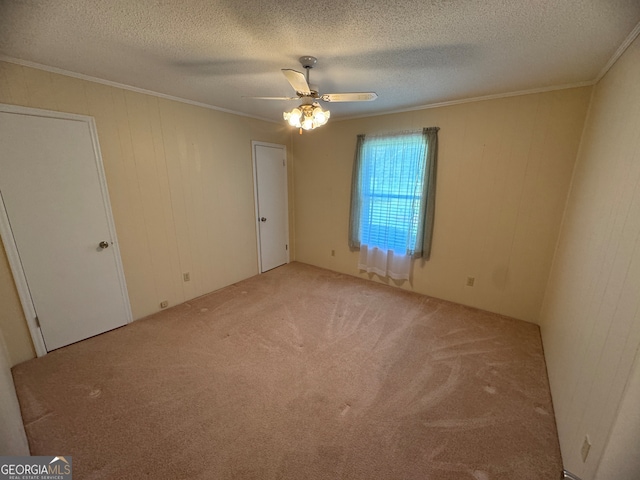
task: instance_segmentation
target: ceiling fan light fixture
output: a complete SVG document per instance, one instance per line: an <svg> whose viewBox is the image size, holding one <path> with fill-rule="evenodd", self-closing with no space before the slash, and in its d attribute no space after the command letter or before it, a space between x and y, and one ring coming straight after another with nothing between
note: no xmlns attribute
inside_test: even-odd
<svg viewBox="0 0 640 480"><path fill-rule="evenodd" d="M318 107L314 109L313 114L314 122L319 126L323 125L327 122L330 117L330 111L323 111L318 105Z"/></svg>
<svg viewBox="0 0 640 480"><path fill-rule="evenodd" d="M305 130L310 130L314 128L315 128L315 126L313 122L313 119L309 117L305 117L305 118L302 122L302 128Z"/></svg>
<svg viewBox="0 0 640 480"><path fill-rule="evenodd" d="M299 128L306 130L312 130L327 123L330 116L330 111L324 111L318 103L311 104L304 104L288 112L283 112L283 117L292 127Z"/></svg>
<svg viewBox="0 0 640 480"><path fill-rule="evenodd" d="M284 119L293 127L300 128L301 124L302 116L302 112L299 108L295 108L290 112L284 112L283 115Z"/></svg>

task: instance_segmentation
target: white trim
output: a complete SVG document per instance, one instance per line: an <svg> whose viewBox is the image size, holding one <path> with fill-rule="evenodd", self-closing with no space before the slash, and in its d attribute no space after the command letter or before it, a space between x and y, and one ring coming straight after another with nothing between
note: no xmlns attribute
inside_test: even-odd
<svg viewBox="0 0 640 480"><path fill-rule="evenodd" d="M111 240L111 245L115 252L115 260L117 276L119 281L121 293L125 302L125 313L127 324L131 323L133 319L124 272L117 236L106 179L101 151L99 144L97 128L94 117L84 116L84 121L88 122L92 144L94 151L95 164L101 190L105 216L107 220L108 229Z"/></svg>
<svg viewBox="0 0 640 480"><path fill-rule="evenodd" d="M640 21L625 39L599 73L594 82L595 83L599 82L613 66L631 44L640 34Z"/></svg>
<svg viewBox="0 0 640 480"><path fill-rule="evenodd" d="M92 82L135 92L187 104L231 114L255 119L272 123L280 123L280 121L223 108L209 104L171 95L165 94L142 88L120 83L70 71L55 67L15 58L0 54L0 61L37 69Z"/></svg>
<svg viewBox="0 0 640 480"><path fill-rule="evenodd" d="M291 241L290 243L289 224L288 183L288 165L287 150L285 145L258 141L252 141L252 158L254 189L254 202L256 226L257 253L258 265L258 270L259 274L263 273L261 258L260 220L258 198L257 167L256 146L264 146L273 148L282 149L284 157L285 194L285 206L287 214L286 230L287 246L287 263L290 263Z"/></svg>
<svg viewBox="0 0 640 480"><path fill-rule="evenodd" d="M537 88L533 89L482 96L422 105L400 109L361 115L337 118L333 121L340 121L386 115L436 108L497 99L534 94L581 87L592 86L596 83L596 80L581 82L555 86Z"/></svg>
<svg viewBox="0 0 640 480"><path fill-rule="evenodd" d="M0 233L4 246L22 308L36 353L38 357L44 356L47 352L42 333L36 322L36 313L17 248L4 203L0 193Z"/></svg>
<svg viewBox="0 0 640 480"><path fill-rule="evenodd" d="M93 119L93 117L77 114L46 110L9 104L0 103L0 112L19 114L30 116L35 116L49 118L54 118L78 121L83 122L88 122Z"/></svg>
<svg viewBox="0 0 640 480"><path fill-rule="evenodd" d="M125 303L125 312L127 323L131 323L133 319L129 299L111 207L103 164L98 139L97 130L94 118L89 116L10 105L0 103L0 112L84 122L88 126L94 151L94 156L111 242L115 252L116 271ZM45 355L47 352L42 333L36 322L36 312L31 295L4 204L0 198L0 233L3 241L22 307L36 352L38 357Z"/></svg>

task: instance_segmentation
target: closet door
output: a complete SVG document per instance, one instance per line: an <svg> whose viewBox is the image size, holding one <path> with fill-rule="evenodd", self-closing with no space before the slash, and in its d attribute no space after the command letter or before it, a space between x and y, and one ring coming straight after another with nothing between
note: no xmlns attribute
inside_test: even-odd
<svg viewBox="0 0 640 480"><path fill-rule="evenodd" d="M123 325L130 321L131 315L97 140L92 118L26 109L13 112L0 109L0 191L3 208L3 238L15 278L22 276L32 303L34 318L29 320L38 324L47 352ZM22 290L21 298L24 308L26 295Z"/></svg>

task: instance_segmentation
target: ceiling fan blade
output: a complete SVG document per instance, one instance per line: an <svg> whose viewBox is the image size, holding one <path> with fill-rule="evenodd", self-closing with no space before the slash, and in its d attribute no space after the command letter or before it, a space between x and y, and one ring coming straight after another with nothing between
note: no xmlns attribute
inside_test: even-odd
<svg viewBox="0 0 640 480"><path fill-rule="evenodd" d="M247 98L265 100L300 100L300 97L278 97L258 96L244 96L241 98Z"/></svg>
<svg viewBox="0 0 640 480"><path fill-rule="evenodd" d="M353 102L372 101L378 98L377 94L374 92L360 92L358 93L336 93L324 94L320 97L323 101L330 102Z"/></svg>
<svg viewBox="0 0 640 480"><path fill-rule="evenodd" d="M282 73L284 74L288 81L296 92L305 95L311 94L310 88L305 77L305 75L297 71L290 69L282 69Z"/></svg>

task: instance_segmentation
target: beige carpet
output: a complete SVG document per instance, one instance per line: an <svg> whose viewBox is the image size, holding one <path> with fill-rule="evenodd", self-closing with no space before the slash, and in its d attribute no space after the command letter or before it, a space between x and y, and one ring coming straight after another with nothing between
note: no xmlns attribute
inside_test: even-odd
<svg viewBox="0 0 640 480"><path fill-rule="evenodd" d="M72 455L75 479L317 479L546 480L560 477L561 462L538 326L297 263L293 263L126 326L14 367L13 371L32 455Z"/></svg>

